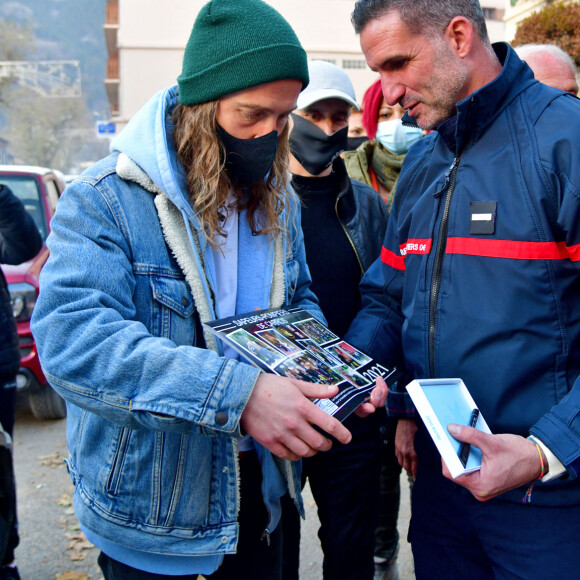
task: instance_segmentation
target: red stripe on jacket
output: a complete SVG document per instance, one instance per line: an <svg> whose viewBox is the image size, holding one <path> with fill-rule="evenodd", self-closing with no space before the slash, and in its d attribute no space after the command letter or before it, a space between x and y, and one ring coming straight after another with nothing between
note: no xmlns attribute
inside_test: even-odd
<svg viewBox="0 0 580 580"><path fill-rule="evenodd" d="M557 260L568 259L572 261L580 261L580 244L566 246L565 242L534 242L456 237L447 239L446 254L454 254L511 259L544 260ZM405 270L405 257L409 254L428 254L432 246L432 239L411 239L400 246L400 256L384 247L381 252L381 261L387 265L399 270Z"/></svg>
<svg viewBox="0 0 580 580"><path fill-rule="evenodd" d="M565 242L532 242L488 239L462 238L449 238L447 242L446 253L499 258L535 260L557 260L568 259L575 261L580 261L580 245L567 247Z"/></svg>
<svg viewBox="0 0 580 580"><path fill-rule="evenodd" d="M383 246L381 252L381 261L385 264L399 270L405 270L404 257L396 254Z"/></svg>

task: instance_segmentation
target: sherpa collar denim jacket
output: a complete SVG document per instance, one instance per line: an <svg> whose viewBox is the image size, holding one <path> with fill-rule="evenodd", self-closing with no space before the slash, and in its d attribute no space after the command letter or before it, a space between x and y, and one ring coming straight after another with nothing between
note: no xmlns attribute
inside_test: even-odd
<svg viewBox="0 0 580 580"><path fill-rule="evenodd" d="M239 421L259 372L248 364L218 356L202 333L198 320L213 316L211 251L198 231L199 226L185 195L170 138L170 111L177 101L177 87L160 92L138 113L113 145L114 153L85 172L62 196L52 223L52 233L48 241L50 257L41 274L41 291L32 322L42 365L49 382L67 401L68 468L75 485L74 506L81 524L101 537L136 549L180 555L204 555L235 552L237 540L238 483L237 437L241 435ZM244 300L257 308L286 304L299 305L324 321L312 291L305 257L298 204L293 196L287 241L275 245L267 236L247 236L240 254L240 284L245 283ZM299 500L298 464L277 460L277 464L287 477L290 491Z"/></svg>

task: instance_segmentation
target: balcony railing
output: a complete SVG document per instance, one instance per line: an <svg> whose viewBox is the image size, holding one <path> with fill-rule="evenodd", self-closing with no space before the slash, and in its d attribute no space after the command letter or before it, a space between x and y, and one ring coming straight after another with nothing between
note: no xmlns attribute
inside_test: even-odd
<svg viewBox="0 0 580 580"><path fill-rule="evenodd" d="M115 56L107 60L107 80L114 80L120 78L119 73L119 64L118 53Z"/></svg>
<svg viewBox="0 0 580 580"><path fill-rule="evenodd" d="M119 25L119 9L118 0L108 0L106 7L106 24L113 25Z"/></svg>

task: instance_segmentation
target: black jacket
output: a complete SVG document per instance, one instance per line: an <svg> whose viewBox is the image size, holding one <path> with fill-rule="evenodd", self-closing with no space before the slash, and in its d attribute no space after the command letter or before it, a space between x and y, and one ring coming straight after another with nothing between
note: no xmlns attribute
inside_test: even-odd
<svg viewBox="0 0 580 580"><path fill-rule="evenodd" d="M350 187L345 187L338 196L336 205L338 216L354 246L363 274L380 254L389 216L387 205L382 199L370 186L348 177L344 164L340 159L340 163L335 163L335 170L343 174L345 182L349 182Z"/></svg>
<svg viewBox="0 0 580 580"><path fill-rule="evenodd" d="M42 240L35 222L25 209L22 203L12 192L8 187L0 184L0 263L16 265L32 258L39 252L42 246ZM0 269L0 381L15 376L18 370L20 362L20 356L15 322L12 315L12 307L5 277Z"/></svg>
<svg viewBox="0 0 580 580"><path fill-rule="evenodd" d="M293 175L292 184L304 205L302 212L302 221L307 259L312 278L312 289L318 297L322 309L331 330L340 336L344 334L361 306L358 285L364 273L380 254L388 218L387 206L378 194L369 186L349 178L342 159L334 160L332 175L320 178Z"/></svg>

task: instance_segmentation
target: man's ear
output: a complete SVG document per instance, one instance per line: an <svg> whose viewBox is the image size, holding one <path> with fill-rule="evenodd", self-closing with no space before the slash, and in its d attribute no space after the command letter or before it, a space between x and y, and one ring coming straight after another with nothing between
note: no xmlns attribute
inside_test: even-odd
<svg viewBox="0 0 580 580"><path fill-rule="evenodd" d="M460 58L466 58L471 53L475 32L473 22L462 16L457 16L451 20L445 31L445 36L450 43L451 48L453 49Z"/></svg>

